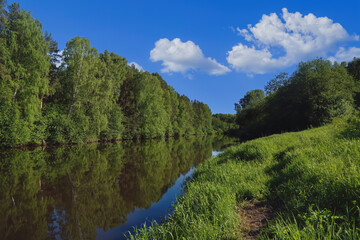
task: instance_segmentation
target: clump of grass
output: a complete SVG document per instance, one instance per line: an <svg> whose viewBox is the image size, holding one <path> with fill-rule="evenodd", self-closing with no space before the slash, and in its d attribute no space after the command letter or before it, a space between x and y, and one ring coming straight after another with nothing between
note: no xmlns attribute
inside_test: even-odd
<svg viewBox="0 0 360 240"><path fill-rule="evenodd" d="M230 189L223 186L221 184L211 183L205 180L200 180L195 184L189 183L183 196L179 199L167 221L161 225L154 224L150 227L137 230L136 235L131 237L137 239L177 239L181 238L190 239L214 239L220 237L231 237L232 233L228 229L234 229L238 220L236 214L233 210L236 202L235 196Z"/></svg>
<svg viewBox="0 0 360 240"><path fill-rule="evenodd" d="M277 219L267 228L259 238L260 240L273 239L327 239L331 240L336 239L360 239L359 228L358 230L356 220L354 217L354 212L351 211L344 215L338 215L327 209L314 209L314 205L311 205L305 213L299 214L296 216L291 216L284 217L283 215L279 215ZM359 213L358 208L355 212Z"/></svg>
<svg viewBox="0 0 360 240"><path fill-rule="evenodd" d="M161 225L156 224L138 229L131 239L231 239L239 237L239 218L236 212L236 207L247 201L255 199L272 203L277 211L277 216L262 233L260 239L360 239L360 213L359 209L360 191L360 132L357 128L360 121L358 117L354 117L349 120L339 118L329 125L300 132L280 134L258 139L228 148L225 152L199 166L195 171L193 179L187 183L184 194L174 206L172 212Z"/></svg>

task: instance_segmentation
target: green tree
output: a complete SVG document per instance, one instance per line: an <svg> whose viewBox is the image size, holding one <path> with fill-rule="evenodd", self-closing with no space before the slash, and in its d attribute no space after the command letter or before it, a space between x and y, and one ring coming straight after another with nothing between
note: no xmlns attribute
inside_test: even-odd
<svg viewBox="0 0 360 240"><path fill-rule="evenodd" d="M183 95L179 97L178 114L177 118L179 130L179 135L192 134L195 132L193 125L194 112L190 101L189 98L184 95Z"/></svg>
<svg viewBox="0 0 360 240"><path fill-rule="evenodd" d="M177 117L178 116L179 108L179 95L175 90L173 87L169 86L163 78L157 73L153 73L152 75L156 77L159 81L162 89L163 90L163 94L164 108L167 114L165 123L166 122L167 123L166 128L166 136L180 135L181 130L179 129L179 125Z"/></svg>
<svg viewBox="0 0 360 240"><path fill-rule="evenodd" d="M275 78L269 81L264 88L267 96L268 95L275 93L279 88L286 86L289 82L289 77L288 73L283 72L275 76Z"/></svg>
<svg viewBox="0 0 360 240"><path fill-rule="evenodd" d="M66 43L66 48L64 51L64 67L66 67L66 74L62 84L65 91L64 94L68 102L68 115L72 114L73 108L80 109L85 103L92 102L91 96L93 95L94 89L100 85L100 83L97 77L97 67L100 63L98 57L97 50L90 46L90 41L85 38L76 37Z"/></svg>
<svg viewBox="0 0 360 240"><path fill-rule="evenodd" d="M348 72L353 78L355 82L354 93L354 99L356 107L359 107L360 105L360 58L354 58L353 61L349 62L347 68Z"/></svg>
<svg viewBox="0 0 360 240"><path fill-rule="evenodd" d="M255 89L257 90L248 91L245 95L244 97L239 100L239 103L235 103L235 110L238 112L245 109L247 106L255 104L265 98L265 94L263 90L259 89Z"/></svg>
<svg viewBox="0 0 360 240"><path fill-rule="evenodd" d="M213 129L212 128L212 114L210 108L205 104L199 101L195 100L193 101L192 102L192 106L194 113L193 121L193 125L195 130L195 133L202 133L206 134L207 133L211 133Z"/></svg>
<svg viewBox="0 0 360 240"><path fill-rule="evenodd" d="M357 83L358 82L360 81L360 58L354 58L353 61L349 62L347 68L347 69L349 73L354 79Z"/></svg>
<svg viewBox="0 0 360 240"><path fill-rule="evenodd" d="M1 5L0 46L0 66L1 82L0 93L1 97L0 108L0 134L1 144L8 145L13 145L28 142L38 142L45 138L45 125L41 110L41 99L49 92L48 83L48 74L50 63L50 59L47 54L48 50L48 45L42 33L42 27L39 21L34 19L29 12L23 11L16 2L8 6L8 11L4 10L5 3L3 0Z"/></svg>
<svg viewBox="0 0 360 240"><path fill-rule="evenodd" d="M124 117L124 122L123 120L124 128L125 126L123 136L128 139L140 137L139 129L140 129L140 120L138 116L139 112L137 109L136 97L137 93L136 90L136 86L137 78L141 77L137 69L128 67L126 69L124 82L123 82L118 100L118 102L122 110Z"/></svg>
<svg viewBox="0 0 360 240"><path fill-rule="evenodd" d="M124 66L125 64L124 59L115 54L111 54L107 51L99 57L96 49L90 46L90 42L85 38L77 37L67 43L67 47L64 51L64 65L65 69L64 77L62 81L63 91L63 96L68 107L67 114L73 121L75 125L74 129L78 136L80 135L82 139L88 141L92 141L101 138L105 139L120 138L123 128L121 122L122 116L120 108L116 103L120 92L120 88L124 78L125 73ZM81 141L81 139L76 139L76 141ZM81 130L80 134L77 130Z"/></svg>
<svg viewBox="0 0 360 240"><path fill-rule="evenodd" d="M236 115L234 114L213 114L212 119L212 126L215 131L219 133L230 134L238 128L236 124Z"/></svg>
<svg viewBox="0 0 360 240"><path fill-rule="evenodd" d="M274 84L267 85L276 86L276 91L271 90L271 94L264 98L264 93L260 94L261 98L255 93L248 92L246 96L237 104L238 108L237 117L237 122L240 128L240 132L243 136L251 138L278 132L304 129L311 126L318 126L330 122L333 118L347 115L353 112L353 91L354 83L352 78L348 73L344 64L333 64L329 61L321 59L314 60L300 63L296 71L288 79L285 75L280 75L280 85Z"/></svg>
<svg viewBox="0 0 360 240"><path fill-rule="evenodd" d="M99 54L86 38L76 37L67 42L66 47L63 52L59 51L58 44L49 33L43 34L40 22L32 17L30 13L21 10L19 4L6 5L6 1L2 0L0 6L0 145L13 145L45 142L64 143L68 142L77 143L101 140L105 141L122 138L149 138L197 133L210 133L212 129L211 112L207 105L196 101L191 103L189 99L178 94L158 73L140 72L133 66L129 68L126 59L108 51Z"/></svg>
<svg viewBox="0 0 360 240"><path fill-rule="evenodd" d="M60 85L59 80L59 70L58 66L60 66L62 57L59 51L58 44L46 30L45 35L45 36L44 36L48 44L48 54L50 57L50 65L48 79L49 77L49 90L48 97L46 94L43 98L41 104L41 108L47 102L52 102L54 101L54 97L53 97Z"/></svg>
<svg viewBox="0 0 360 240"><path fill-rule="evenodd" d="M289 106L293 108L293 111L301 111L305 119L301 128L311 125L316 126L329 122L332 118L346 115L352 112L353 96L352 98L353 81L343 65L333 64L329 61L321 59L316 59L312 61L300 63L297 70L293 73L287 93L287 97L290 101Z"/></svg>
<svg viewBox="0 0 360 240"><path fill-rule="evenodd" d="M136 109L138 112L140 123L140 132L141 136L147 138L156 137L160 137L165 136L166 128L169 124L166 122L168 121L167 114L164 108L164 104L163 91L157 78L151 75L147 72L139 72L136 84Z"/></svg>
<svg viewBox="0 0 360 240"><path fill-rule="evenodd" d="M109 140L110 139L117 139L121 138L123 133L124 127L122 123L123 119L123 115L121 110L121 106L118 104L121 92L121 88L124 81L127 65L126 59L121 57L114 53L110 53L106 51L102 54L100 54L100 59L104 64L103 68L104 78L98 90L100 97L100 104L101 114L106 114L107 118L108 126L102 130L100 138Z"/></svg>

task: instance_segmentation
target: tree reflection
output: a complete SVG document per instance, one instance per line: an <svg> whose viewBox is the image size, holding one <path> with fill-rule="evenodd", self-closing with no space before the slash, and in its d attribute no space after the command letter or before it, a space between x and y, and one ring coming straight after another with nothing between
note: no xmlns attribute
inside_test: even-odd
<svg viewBox="0 0 360 240"><path fill-rule="evenodd" d="M203 161L211 156L213 139L208 137L190 137L186 138L105 144L97 144L81 146L66 146L58 148L48 148L44 151L37 149L32 151L12 150L0 153L0 239L53 239L57 238L66 239L95 239L98 228L106 230L125 224L128 215L136 208L145 209L149 208L151 204L160 200L162 196L181 174L185 174L191 167Z"/></svg>

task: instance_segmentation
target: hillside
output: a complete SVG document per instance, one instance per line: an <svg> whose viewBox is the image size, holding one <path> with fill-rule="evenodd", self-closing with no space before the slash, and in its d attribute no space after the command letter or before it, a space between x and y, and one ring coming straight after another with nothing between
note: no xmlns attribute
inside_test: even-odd
<svg viewBox="0 0 360 240"><path fill-rule="evenodd" d="M359 167L360 143L358 139L360 135L359 127L360 123L359 117L353 117L346 119L337 119L325 126L294 133L286 133L253 140L230 148L218 156L209 160L196 169L194 178L188 182L184 195L179 199L171 214L163 224L140 229L136 235L130 238L141 239L253 239L257 236L261 239L358 239L360 235L359 225L360 217L360 211L358 203L360 199L360 171ZM249 225L244 212L256 204L267 207L274 218L259 230L254 233Z"/></svg>

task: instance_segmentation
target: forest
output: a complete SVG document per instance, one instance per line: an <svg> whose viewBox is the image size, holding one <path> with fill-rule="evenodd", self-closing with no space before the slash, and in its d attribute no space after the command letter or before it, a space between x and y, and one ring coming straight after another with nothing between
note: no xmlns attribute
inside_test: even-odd
<svg viewBox="0 0 360 240"><path fill-rule="evenodd" d="M41 23L27 11L21 9L17 2L7 6L6 1L0 1L0 146L4 147L34 144L80 143L121 139L150 138L196 134L207 134L213 132L211 111L207 105L197 100L191 100L187 97L178 93L157 73L136 70L135 66L129 66L126 59L112 52L106 51L99 53L95 47L91 46L90 41L84 37L75 37L66 43L66 48L60 51L57 43L47 31L43 32Z"/></svg>
<svg viewBox="0 0 360 240"><path fill-rule="evenodd" d="M350 62L334 63L320 58L309 61L299 63L296 70L290 75L287 73L281 73L275 76L275 78L269 81L264 88L265 92L261 89L257 89L247 92L244 97L240 99L238 103L235 103L236 117L235 121L237 126L235 132L244 139L250 139L277 133L302 130L313 127L317 127L331 122L333 118L352 115L360 105L360 59L355 58Z"/></svg>

